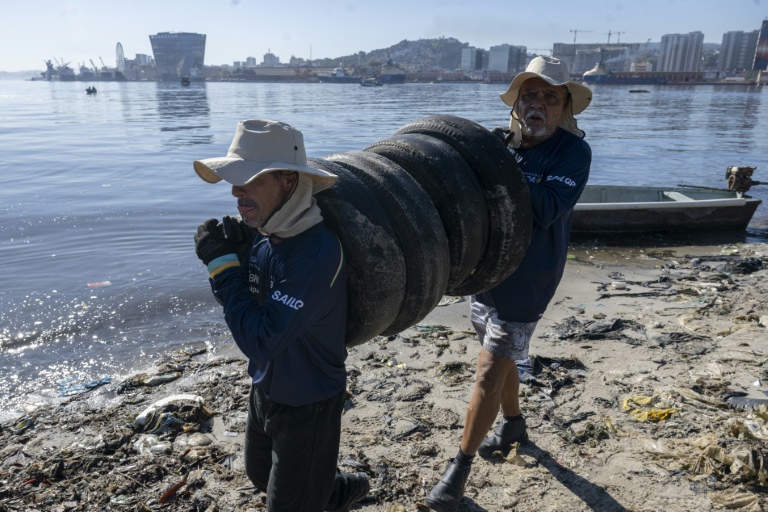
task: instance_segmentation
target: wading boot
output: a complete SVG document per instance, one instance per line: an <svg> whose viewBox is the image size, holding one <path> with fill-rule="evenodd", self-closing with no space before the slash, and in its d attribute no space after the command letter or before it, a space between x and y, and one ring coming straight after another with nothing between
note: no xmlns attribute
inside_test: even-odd
<svg viewBox="0 0 768 512"><path fill-rule="evenodd" d="M465 486L472 466L463 466L453 459L439 481L433 488L426 499L426 503L429 508L438 512L457 512L462 496L463 498Z"/></svg>
<svg viewBox="0 0 768 512"><path fill-rule="evenodd" d="M368 477L363 473L340 473L337 477L338 485L338 489L334 489L329 506L334 508L325 509L332 512L349 512L351 506L366 497L370 490L370 485Z"/></svg>
<svg viewBox="0 0 768 512"><path fill-rule="evenodd" d="M503 419L501 423L496 427L494 434L484 439L478 450L478 454L485 459L491 458L495 452L499 451L506 455L510 450L513 443L517 442L523 445L528 439L525 418L522 415L512 420Z"/></svg>

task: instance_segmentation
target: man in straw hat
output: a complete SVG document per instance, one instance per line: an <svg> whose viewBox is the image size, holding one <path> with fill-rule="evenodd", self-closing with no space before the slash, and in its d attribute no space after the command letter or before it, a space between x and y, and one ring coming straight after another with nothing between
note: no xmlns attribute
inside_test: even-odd
<svg viewBox="0 0 768 512"><path fill-rule="evenodd" d="M591 162L591 151L574 117L585 109L591 101L591 89L569 80L568 66L556 59L542 56L532 59L526 70L515 77L507 91L500 95L503 102L512 107L509 130L494 130L505 142L518 163L528 183L533 211L533 228L530 244L522 262L511 276L490 290L471 297L471 319L482 345L477 363L475 388L467 412L459 451L427 498L430 508L442 512L458 510L475 453L488 459L498 452L507 454L513 443L525 443L528 437L518 397L520 375L518 365L529 365L528 348L536 325L554 294L563 274L567 254L573 209L587 181ZM501 407L503 418L491 436L486 437Z"/></svg>
<svg viewBox="0 0 768 512"><path fill-rule="evenodd" d="M341 417L346 394L345 341L347 306L347 267L339 238L325 225L313 194L333 185L338 176L308 166L302 133L289 125L277 121L249 120L239 123L227 156L195 161L193 165L198 175L209 184L224 180L230 183L244 224L229 217L208 220L199 226L195 239L197 255L207 267L214 296L223 305L224 317L239 348L248 359L248 372L252 380L245 437L245 469L254 486L267 493L267 508L273 512L345 511L368 494L370 485L364 473L340 473L336 467L340 441ZM242 264L237 255L242 241L253 239Z"/></svg>

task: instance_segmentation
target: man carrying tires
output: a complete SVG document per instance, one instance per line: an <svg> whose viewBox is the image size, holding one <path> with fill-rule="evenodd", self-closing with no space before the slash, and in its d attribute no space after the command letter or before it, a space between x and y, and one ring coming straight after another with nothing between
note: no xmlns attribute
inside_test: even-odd
<svg viewBox="0 0 768 512"><path fill-rule="evenodd" d="M245 471L256 487L266 493L269 512L297 512L344 511L368 494L370 485L365 473L341 473L336 469L341 429L341 416L346 395L345 340L347 309L347 267L339 238L325 225L313 194L333 185L338 176L308 166L301 132L282 122L259 120L240 121L227 156L194 161L194 169L203 180L212 184L222 180L230 182L242 221L227 217L204 221L195 235L196 253L208 269L212 291L223 307L225 319L238 347L248 359L248 373L252 380L245 437Z"/></svg>
<svg viewBox="0 0 768 512"><path fill-rule="evenodd" d="M535 327L551 300L562 277L567 255L573 209L587 181L591 162L591 150L574 118L588 106L591 100L591 89L569 80L568 67L557 59L541 56L533 59L525 71L516 76L506 92L500 95L503 102L512 107L509 130L499 128L494 131L505 143L520 167L529 187L533 217L533 227L530 244L522 261L513 274L489 290L471 297L471 319L482 345L477 364L475 388L467 412L459 451L427 498L428 507L439 512L458 511L475 454L488 459L499 453L507 455L514 443L525 443L528 438L525 419L521 412L518 394L523 365L530 365L528 349ZM500 409L504 416L492 434L486 437Z"/></svg>

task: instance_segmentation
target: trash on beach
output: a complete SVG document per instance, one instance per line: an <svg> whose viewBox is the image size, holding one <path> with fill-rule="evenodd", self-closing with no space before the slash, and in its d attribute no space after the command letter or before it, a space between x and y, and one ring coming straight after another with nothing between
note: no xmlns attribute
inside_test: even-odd
<svg viewBox="0 0 768 512"><path fill-rule="evenodd" d="M157 435L151 434L142 434L133 445L134 450L140 454L148 454L152 455L164 453L170 453L172 449L170 441L161 441Z"/></svg>
<svg viewBox="0 0 768 512"><path fill-rule="evenodd" d="M14 433L18 435L22 434L34 426L34 420L31 418L25 418L20 421L14 425Z"/></svg>
<svg viewBox="0 0 768 512"><path fill-rule="evenodd" d="M111 282L107 280L108 281L104 281L89 283L86 285L90 288L95 288L109 286L113 284Z"/></svg>
<svg viewBox="0 0 768 512"><path fill-rule="evenodd" d="M635 395L625 399L622 405L622 409L629 412L632 417L640 421L651 421L658 422L666 419L678 412L672 408L646 408L653 403L653 397L641 395Z"/></svg>
<svg viewBox="0 0 768 512"><path fill-rule="evenodd" d="M163 410L166 406L173 405L186 405L205 409L203 396L189 394L179 394L170 396L157 401L141 412L134 420L134 425L138 427L143 427L146 425L148 417L155 413Z"/></svg>
<svg viewBox="0 0 768 512"><path fill-rule="evenodd" d="M144 385L149 386L155 386L166 383L171 382L181 377L182 373L180 372L167 373L169 374L155 375L147 378L142 381Z"/></svg>
<svg viewBox="0 0 768 512"><path fill-rule="evenodd" d="M446 326L442 325L433 325L419 324L415 326L414 325L413 329L420 333L424 333L433 334L442 332L450 330L450 328Z"/></svg>
<svg viewBox="0 0 768 512"><path fill-rule="evenodd" d="M100 379L92 379L89 377L82 375L74 375L62 380L57 383L60 396L69 396L88 392L100 386L107 384L111 382L111 378L108 376L101 377Z"/></svg>
<svg viewBox="0 0 768 512"><path fill-rule="evenodd" d="M467 300L463 297L459 296L443 296L437 305L438 306L444 306L464 302Z"/></svg>
<svg viewBox="0 0 768 512"><path fill-rule="evenodd" d="M474 370L474 367L468 363L460 361L454 361L438 366L435 370L435 376L444 383L450 386L456 385L462 382L468 378Z"/></svg>

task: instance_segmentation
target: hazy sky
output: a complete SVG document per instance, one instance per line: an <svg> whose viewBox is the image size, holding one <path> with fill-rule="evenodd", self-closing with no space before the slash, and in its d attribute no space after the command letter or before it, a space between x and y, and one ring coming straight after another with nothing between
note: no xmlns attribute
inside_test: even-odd
<svg viewBox="0 0 768 512"><path fill-rule="evenodd" d="M506 43L536 49L550 49L555 42L572 43L577 29L576 41L583 43L608 42L608 32L612 31L611 42L659 42L663 34L703 31L705 42L721 43L724 32L758 30L768 14L768 0L507 0L124 0L0 0L0 71L44 69L44 60L55 58L69 63L77 71L77 64L91 59L100 66L100 58L109 66L115 66L116 44L121 42L126 58L152 53L148 35L160 32L194 32L207 34L205 64L227 64L252 56L259 62L269 50L286 63L292 55L304 59L334 57L387 47L406 39L452 37L479 48Z"/></svg>

